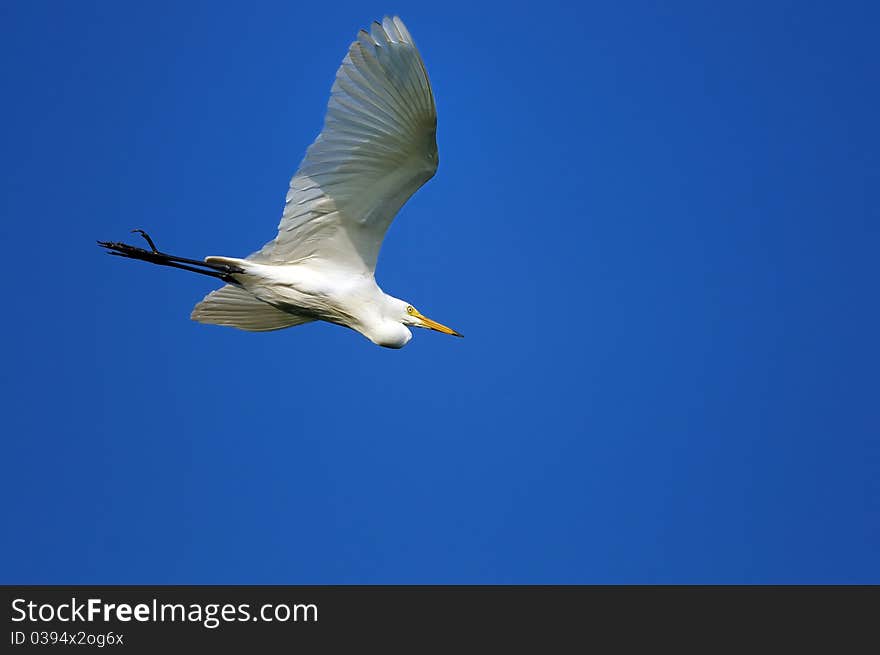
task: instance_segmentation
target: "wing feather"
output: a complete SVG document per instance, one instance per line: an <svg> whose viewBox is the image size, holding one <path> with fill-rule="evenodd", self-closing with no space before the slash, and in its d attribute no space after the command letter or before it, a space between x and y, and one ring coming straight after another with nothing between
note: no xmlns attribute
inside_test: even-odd
<svg viewBox="0 0 880 655"><path fill-rule="evenodd" d="M309 148L291 182L277 237L250 258L267 263L284 264L313 259L354 270L373 272L384 235L403 203L436 173L437 161L435 103L424 64L410 34L399 17L387 18L371 25L369 33L361 29L338 70L327 108L323 131Z"/></svg>

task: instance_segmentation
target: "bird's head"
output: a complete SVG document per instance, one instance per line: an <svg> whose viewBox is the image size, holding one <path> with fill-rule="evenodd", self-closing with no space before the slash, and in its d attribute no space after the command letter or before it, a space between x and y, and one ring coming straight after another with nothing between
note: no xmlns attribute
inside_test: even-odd
<svg viewBox="0 0 880 655"><path fill-rule="evenodd" d="M404 301L400 301L397 310L399 313L397 320L404 325L434 330L446 334L459 337L463 337L463 335L449 327L428 318L423 315L409 303Z"/></svg>
<svg viewBox="0 0 880 655"><path fill-rule="evenodd" d="M378 345L390 348L401 348L407 344L412 337L412 333L407 326L426 328L454 336L463 337L459 332L425 317L408 302L386 295L382 320L370 324L368 328L359 330L372 341Z"/></svg>

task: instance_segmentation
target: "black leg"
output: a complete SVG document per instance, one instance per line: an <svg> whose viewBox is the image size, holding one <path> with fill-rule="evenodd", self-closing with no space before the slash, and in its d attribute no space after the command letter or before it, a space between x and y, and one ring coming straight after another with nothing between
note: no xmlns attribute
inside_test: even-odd
<svg viewBox="0 0 880 655"><path fill-rule="evenodd" d="M159 251L150 237L146 232L140 229L131 230L140 234L150 246L150 250L145 249L119 242L111 242L97 241L98 245L106 249L109 254L144 261L155 264L177 268L217 278L231 284L239 284L231 275L238 273L244 273L243 269L225 264L210 264L203 261L170 255Z"/></svg>

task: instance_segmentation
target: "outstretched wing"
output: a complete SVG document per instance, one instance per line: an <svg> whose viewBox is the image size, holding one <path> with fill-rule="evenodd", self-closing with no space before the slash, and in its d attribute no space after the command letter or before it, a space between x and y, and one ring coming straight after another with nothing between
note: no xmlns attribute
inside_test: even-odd
<svg viewBox="0 0 880 655"><path fill-rule="evenodd" d="M360 31L337 73L329 101L323 130L310 148L291 182L277 237L250 258L276 265L314 259L355 270L373 272L385 233L400 208L412 194L434 175L438 162L436 140L436 109L426 70L410 34L399 17L372 24L371 32Z"/></svg>

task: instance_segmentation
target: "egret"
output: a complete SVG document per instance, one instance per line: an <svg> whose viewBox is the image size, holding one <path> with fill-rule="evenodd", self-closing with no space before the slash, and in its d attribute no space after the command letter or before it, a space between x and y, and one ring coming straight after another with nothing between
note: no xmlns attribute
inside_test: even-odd
<svg viewBox="0 0 880 655"><path fill-rule="evenodd" d="M454 336L463 336L454 330L424 316L410 303L384 293L375 280L376 262L386 231L403 204L434 175L438 165L435 103L425 66L410 34L397 16L373 23L369 31L360 30L336 74L321 133L307 151L291 181L276 238L244 259L214 255L199 261L160 252L146 232L138 230L150 249L117 242L97 242L111 254L210 275L227 283L209 294L192 310L192 320L257 332L283 329L315 321L324 321L352 328L379 346L401 349L413 337L409 327L426 328Z"/></svg>

